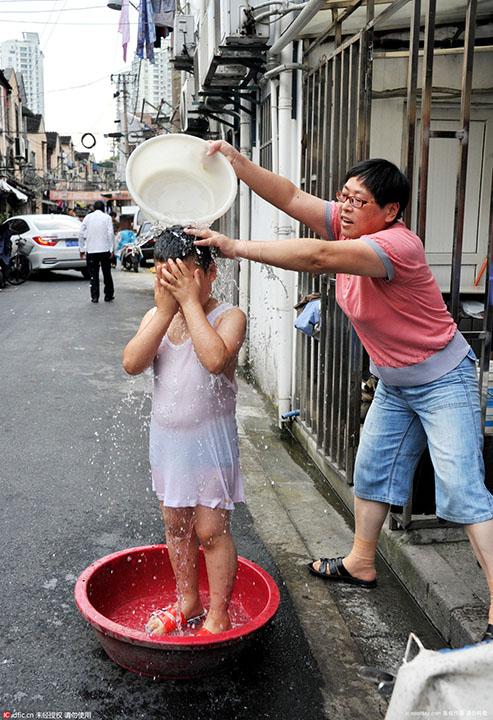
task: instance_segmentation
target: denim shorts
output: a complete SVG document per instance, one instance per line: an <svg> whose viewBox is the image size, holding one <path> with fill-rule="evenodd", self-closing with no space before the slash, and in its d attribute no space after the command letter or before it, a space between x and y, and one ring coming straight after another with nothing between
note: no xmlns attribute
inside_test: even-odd
<svg viewBox="0 0 493 720"><path fill-rule="evenodd" d="M436 499L436 513L438 517L461 524L472 524L493 519L493 497L484 484L485 473L482 453L483 439L479 393L474 361L467 356L457 367L440 378L427 384L409 387L385 385L380 379L364 424L356 459L354 476L355 494L359 498L402 506L410 500L415 469L424 449L428 445L435 473Z"/></svg>

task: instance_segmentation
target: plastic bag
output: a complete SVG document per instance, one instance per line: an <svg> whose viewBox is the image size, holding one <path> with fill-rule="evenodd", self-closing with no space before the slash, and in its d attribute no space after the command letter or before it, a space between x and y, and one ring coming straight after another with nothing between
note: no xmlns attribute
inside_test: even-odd
<svg viewBox="0 0 493 720"><path fill-rule="evenodd" d="M318 337L320 330L320 319L321 303L320 296L316 297L314 293L298 303L295 307L296 309L303 308L301 312L298 316L294 324L295 328L309 336L314 337Z"/></svg>
<svg viewBox="0 0 493 720"><path fill-rule="evenodd" d="M398 672L385 720L401 720L414 717L493 717L493 642L484 642L458 649L434 651L426 649L415 635L411 633L408 643L404 660ZM412 654L417 647L417 654Z"/></svg>

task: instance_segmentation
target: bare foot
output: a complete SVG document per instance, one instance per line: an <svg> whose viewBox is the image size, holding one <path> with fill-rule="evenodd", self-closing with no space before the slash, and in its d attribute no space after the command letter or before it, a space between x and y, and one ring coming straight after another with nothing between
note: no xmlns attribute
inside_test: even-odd
<svg viewBox="0 0 493 720"><path fill-rule="evenodd" d="M202 628L213 634L217 634L231 629L231 622L228 614L217 616L219 615L214 616L209 612L203 624Z"/></svg>

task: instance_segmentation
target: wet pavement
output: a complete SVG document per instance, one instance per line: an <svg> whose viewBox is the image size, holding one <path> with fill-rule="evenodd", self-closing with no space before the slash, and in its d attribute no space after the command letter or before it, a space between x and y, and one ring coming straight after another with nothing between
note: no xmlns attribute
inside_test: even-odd
<svg viewBox="0 0 493 720"><path fill-rule="evenodd" d="M251 384L240 382L239 423L248 504L235 511L234 531L239 553L266 568L281 589L281 608L267 632L243 655L239 664L212 678L191 682L152 682L117 667L105 656L93 631L78 614L73 599L74 582L79 573L95 559L124 548L162 542L162 526L158 505L152 493L147 458L147 435L150 404L150 376L129 379L121 368L121 351L152 302L152 275L117 273L115 303L90 304L88 284L75 272L55 273L0 292L0 315L3 425L1 476L3 520L2 652L0 673L1 711L68 717L69 712L92 718L235 719L375 718L384 716L385 704L356 672L363 663L397 668L410 629L417 631L427 647L438 647L441 641L384 565L380 569L381 584L375 593L356 594L349 587L329 587L306 573L306 560L324 550L334 538L344 544L350 536L350 521L341 509L318 493L316 472L281 439L264 400Z"/></svg>

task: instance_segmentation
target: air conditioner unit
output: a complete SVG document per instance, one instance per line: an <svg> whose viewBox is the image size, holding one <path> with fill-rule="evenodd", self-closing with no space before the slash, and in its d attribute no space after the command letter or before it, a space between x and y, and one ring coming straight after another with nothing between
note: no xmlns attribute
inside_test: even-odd
<svg viewBox="0 0 493 720"><path fill-rule="evenodd" d="M220 15L219 45L224 45L227 37L242 37L246 35L246 28L247 10L255 9L256 5L265 4L260 0L248 2L245 0L227 0L221 4ZM255 26L255 31L254 36L259 37L269 37L269 25L264 23L260 23Z"/></svg>
<svg viewBox="0 0 493 720"><path fill-rule="evenodd" d="M15 142L14 151L15 159L22 159L26 160L26 145L25 141L23 137L16 137Z"/></svg>
<svg viewBox="0 0 493 720"><path fill-rule="evenodd" d="M198 43L196 57L198 67L195 73L197 90L203 88L210 80L212 63L215 55L221 54L223 48L230 43L229 38L262 38L264 44L269 36L269 25L258 24L254 35L247 35L245 10L263 4L261 0L249 3L245 0L209 0L204 13L199 20L198 33Z"/></svg>
<svg viewBox="0 0 493 720"><path fill-rule="evenodd" d="M195 20L193 15L175 15L174 26L172 59L186 57L192 57L196 45L195 38Z"/></svg>

